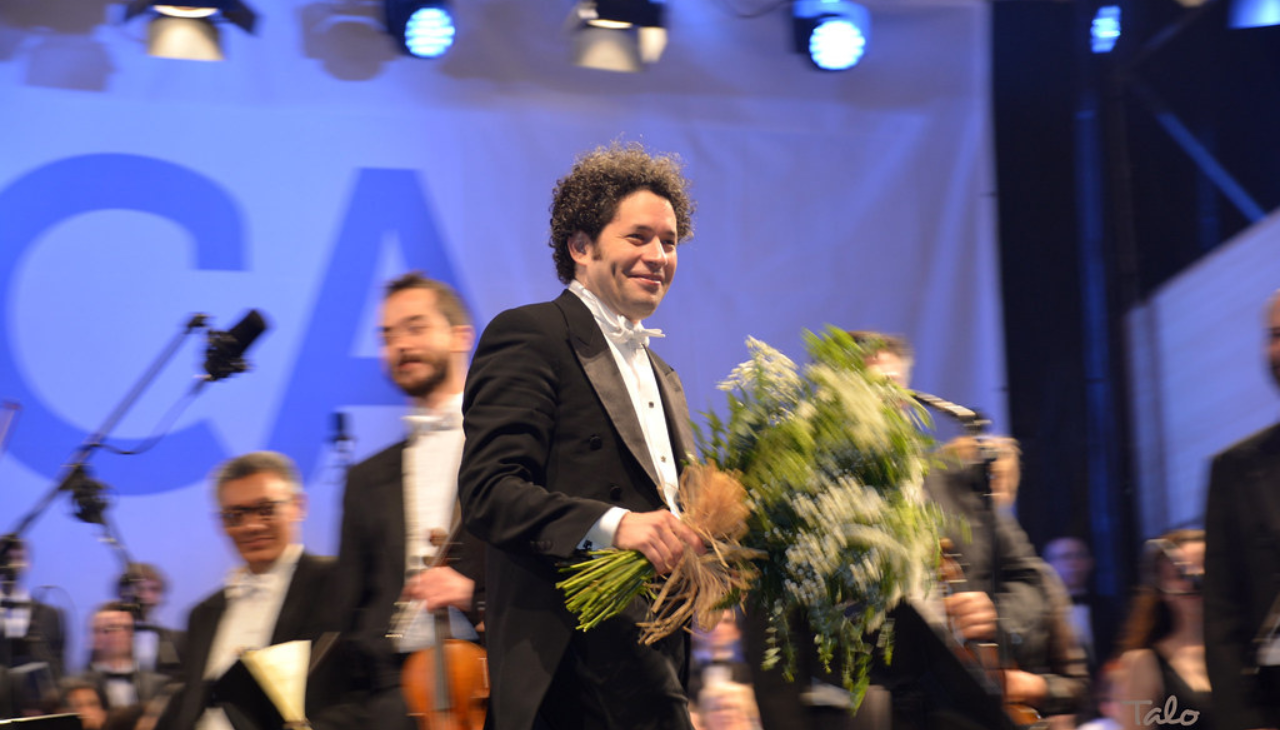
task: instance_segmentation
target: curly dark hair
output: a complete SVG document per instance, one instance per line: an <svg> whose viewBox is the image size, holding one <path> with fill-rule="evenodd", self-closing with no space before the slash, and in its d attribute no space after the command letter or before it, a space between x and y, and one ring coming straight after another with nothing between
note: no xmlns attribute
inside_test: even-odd
<svg viewBox="0 0 1280 730"><path fill-rule="evenodd" d="M556 182L551 209L551 237L548 245L553 249L558 278L567 285L575 278L575 264L568 249L569 239L577 232L585 233L594 243L604 227L613 220L622 201L639 190L647 190L670 202L675 213L680 242L693 236L692 216L696 205L688 194L689 181L682 174L682 163L676 155L651 155L637 142L624 144L615 142L607 147L600 147L579 157L570 173Z"/></svg>

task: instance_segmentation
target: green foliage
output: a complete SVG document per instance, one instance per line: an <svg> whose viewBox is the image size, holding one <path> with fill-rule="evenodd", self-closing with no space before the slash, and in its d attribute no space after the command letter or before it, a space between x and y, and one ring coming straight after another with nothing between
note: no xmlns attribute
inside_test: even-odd
<svg viewBox="0 0 1280 730"><path fill-rule="evenodd" d="M931 441L923 432L928 414L899 386L867 369L864 357L876 350L876 342L861 348L846 332L830 326L822 334L804 334L810 362L801 368L764 343L749 338L750 360L740 365L720 387L728 392L728 417L706 414L707 429L696 432L701 459L737 474L746 488L752 512L743 546L764 552L758 584L752 598L753 610L767 612L772 628L766 663L782 662L786 675L794 675L797 637L792 629L795 617L804 617L823 664L838 663L845 688L859 701L867 685L873 647L868 638L878 630L885 655L891 647L891 629L884 617L905 595L922 593L932 580L942 516L922 498L921 486Z"/></svg>

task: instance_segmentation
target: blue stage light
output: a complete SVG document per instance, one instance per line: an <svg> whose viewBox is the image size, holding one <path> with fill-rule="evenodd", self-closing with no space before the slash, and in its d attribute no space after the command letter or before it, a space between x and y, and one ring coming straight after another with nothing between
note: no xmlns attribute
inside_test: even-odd
<svg viewBox="0 0 1280 730"><path fill-rule="evenodd" d="M792 5L794 39L796 52L807 54L817 68L828 71L846 70L853 67L863 58L869 41L870 19L868 10L863 6L848 0L795 0Z"/></svg>
<svg viewBox="0 0 1280 730"><path fill-rule="evenodd" d="M859 28L847 19L829 18L819 22L810 35L809 46L810 57L819 68L826 70L843 70L853 67L864 55L866 40Z"/></svg>
<svg viewBox="0 0 1280 730"><path fill-rule="evenodd" d="M1235 29L1254 28L1280 25L1280 0L1232 0L1229 6L1228 19L1228 27Z"/></svg>
<svg viewBox="0 0 1280 730"><path fill-rule="evenodd" d="M1120 7L1112 5L1099 7L1092 21L1091 28L1091 48L1093 53L1098 54L1111 52L1120 36L1122 31Z"/></svg>
<svg viewBox="0 0 1280 730"><path fill-rule="evenodd" d="M452 47L457 32L453 15L446 0L385 0L387 29L405 53L422 58L437 58L443 55Z"/></svg>
<svg viewBox="0 0 1280 730"><path fill-rule="evenodd" d="M411 54L421 57L433 58L441 56L452 46L456 32L453 18L447 10L439 7L424 7L413 12L406 23L405 34L405 45Z"/></svg>

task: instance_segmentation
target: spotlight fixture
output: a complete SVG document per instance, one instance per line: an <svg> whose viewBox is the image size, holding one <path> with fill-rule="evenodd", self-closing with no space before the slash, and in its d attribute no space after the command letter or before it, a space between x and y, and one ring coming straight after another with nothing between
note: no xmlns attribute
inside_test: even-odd
<svg viewBox="0 0 1280 730"><path fill-rule="evenodd" d="M125 10L125 21L146 13L154 15L148 27L148 53L153 56L189 60L223 60L219 30L215 22L224 21L253 34L258 15L241 0L181 0L182 5L165 4L156 0L131 0Z"/></svg>
<svg viewBox="0 0 1280 730"><path fill-rule="evenodd" d="M870 12L863 6L850 0L795 0L792 4L792 18L795 52L807 55L817 68L828 71L838 71L850 69L861 60L866 50L870 33Z"/></svg>
<svg viewBox="0 0 1280 730"><path fill-rule="evenodd" d="M1232 29L1254 28L1280 25L1280 0L1233 0L1229 5L1228 16L1228 27Z"/></svg>
<svg viewBox="0 0 1280 730"><path fill-rule="evenodd" d="M572 35L573 62L579 66L619 72L639 72L647 64L657 63L664 51L667 41L665 0L580 0L571 13L566 26Z"/></svg>
<svg viewBox="0 0 1280 730"><path fill-rule="evenodd" d="M1098 8L1091 24L1091 51L1096 54L1109 53L1115 46L1122 33L1121 14L1121 7L1114 5L1105 5Z"/></svg>
<svg viewBox="0 0 1280 730"><path fill-rule="evenodd" d="M452 47L456 33L454 18L447 0L385 0L385 14L387 31L396 41L403 53L422 58L437 58L442 56Z"/></svg>

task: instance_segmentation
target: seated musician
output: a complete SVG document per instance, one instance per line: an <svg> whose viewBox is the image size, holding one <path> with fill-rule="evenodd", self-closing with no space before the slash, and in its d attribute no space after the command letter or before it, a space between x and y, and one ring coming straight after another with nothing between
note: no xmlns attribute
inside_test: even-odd
<svg viewBox="0 0 1280 730"><path fill-rule="evenodd" d="M305 499L294 464L285 456L272 452L254 452L227 461L214 474L214 488L221 527L238 554L241 563L228 575L227 583L190 611L182 672L183 688L173 697L156 727L160 730L229 730L231 726L223 710L211 703L211 684L230 668L243 650L260 648L294 640L319 638L326 629L324 612L316 610L327 600L334 560L306 553L300 542L300 527L305 511ZM345 730L365 727L353 702L340 702L345 696L342 674L348 672L338 657L328 657L308 680L306 712L316 730Z"/></svg>
<svg viewBox="0 0 1280 730"><path fill-rule="evenodd" d="M998 504L998 494L1016 494L1020 474L1017 442L1007 437L988 437L988 443L995 453L991 489L997 500L994 516L983 506L981 465L976 463L978 448L968 436L949 442L942 450L951 459L948 468L934 470L925 480L925 492L951 514L967 519L972 535L967 543L957 534L947 536L956 547L965 575L967 589L946 599L952 619L968 641L1009 641L1014 667L1004 673L1006 701L1031 707L1043 716L1075 714L1087 700L1088 678L1086 655L1070 624L1070 598L1053 569L1037 557L1020 525ZM993 560L999 560L1003 575L993 601L990 589ZM986 519L996 519L997 553L993 554ZM996 619L1005 635L997 637Z"/></svg>

